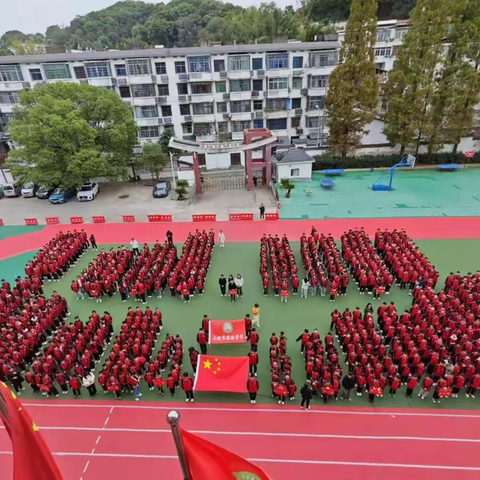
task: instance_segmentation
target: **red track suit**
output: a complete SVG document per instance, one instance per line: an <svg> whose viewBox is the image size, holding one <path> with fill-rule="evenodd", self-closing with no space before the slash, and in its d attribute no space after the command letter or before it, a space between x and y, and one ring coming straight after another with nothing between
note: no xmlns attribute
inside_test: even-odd
<svg viewBox="0 0 480 480"><path fill-rule="evenodd" d="M418 383L418 381L417 377L413 376L411 377L410 377L407 383L406 397L409 398L411 398L413 391L416 387Z"/></svg>
<svg viewBox="0 0 480 480"><path fill-rule="evenodd" d="M249 394L251 403L253 404L256 403L256 396L259 388L259 384L257 379L256 378L252 376L247 381L247 390Z"/></svg>
<svg viewBox="0 0 480 480"><path fill-rule="evenodd" d="M190 401L194 403L193 382L193 381L191 377L187 375L187 376L182 377L181 384L182 388L184 391L186 395L186 402Z"/></svg>
<svg viewBox="0 0 480 480"><path fill-rule="evenodd" d="M426 397L429 393L433 385L433 379L430 377L425 377L422 383L422 388L419 395L420 395L422 399L425 399Z"/></svg>
<svg viewBox="0 0 480 480"><path fill-rule="evenodd" d="M256 377L258 365L258 354L256 351L252 351L248 353L249 363L249 368L250 374L254 374Z"/></svg>

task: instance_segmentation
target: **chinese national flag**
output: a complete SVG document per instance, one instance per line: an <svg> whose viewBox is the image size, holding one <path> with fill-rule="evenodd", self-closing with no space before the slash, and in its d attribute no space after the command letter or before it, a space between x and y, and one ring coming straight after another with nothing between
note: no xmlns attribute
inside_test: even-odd
<svg viewBox="0 0 480 480"><path fill-rule="evenodd" d="M247 386L249 364L248 357L225 357L205 355L199 355L198 359L198 363L194 386L194 390L199 391L209 391L238 392L243 393L247 391L246 384Z"/></svg>
<svg viewBox="0 0 480 480"><path fill-rule="evenodd" d="M10 437L12 443L14 471L13 480L63 480L62 475L47 446L39 430L14 393L9 389L5 383L0 382L0 414L7 432Z"/></svg>
<svg viewBox="0 0 480 480"><path fill-rule="evenodd" d="M243 458L224 449L202 438L181 429L181 435L186 461L188 467L191 480L270 480L263 470Z"/></svg>
<svg viewBox="0 0 480 480"><path fill-rule="evenodd" d="M210 320L209 325L209 343L213 344L245 343L247 340L246 336L245 321L243 320Z"/></svg>

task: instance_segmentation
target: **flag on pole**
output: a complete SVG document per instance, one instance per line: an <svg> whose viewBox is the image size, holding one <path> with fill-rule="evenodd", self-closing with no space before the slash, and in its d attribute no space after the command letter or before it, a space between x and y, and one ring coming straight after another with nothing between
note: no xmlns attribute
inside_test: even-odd
<svg viewBox="0 0 480 480"><path fill-rule="evenodd" d="M247 460L231 452L185 430L180 429L184 455L191 480L269 480L267 474L261 469Z"/></svg>
<svg viewBox="0 0 480 480"><path fill-rule="evenodd" d="M211 391L234 392L242 393L247 392L247 386L249 363L248 357L225 357L205 355L199 355L197 370L195 378L194 387L194 391Z"/></svg>
<svg viewBox="0 0 480 480"><path fill-rule="evenodd" d="M245 343L247 340L246 336L245 321L243 320L209 320L209 343L213 344Z"/></svg>
<svg viewBox="0 0 480 480"><path fill-rule="evenodd" d="M13 458L13 465L14 469L13 480L63 480L62 475L39 430L14 393L9 389L5 383L0 382L0 417L3 421L7 432L12 442Z"/></svg>

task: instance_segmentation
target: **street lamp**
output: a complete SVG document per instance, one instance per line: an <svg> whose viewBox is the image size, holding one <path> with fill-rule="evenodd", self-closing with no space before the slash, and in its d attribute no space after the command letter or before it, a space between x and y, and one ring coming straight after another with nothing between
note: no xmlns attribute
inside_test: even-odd
<svg viewBox="0 0 480 480"><path fill-rule="evenodd" d="M320 107L318 103L317 103L315 107L318 110L319 114L317 124L317 148L321 147L320 146Z"/></svg>

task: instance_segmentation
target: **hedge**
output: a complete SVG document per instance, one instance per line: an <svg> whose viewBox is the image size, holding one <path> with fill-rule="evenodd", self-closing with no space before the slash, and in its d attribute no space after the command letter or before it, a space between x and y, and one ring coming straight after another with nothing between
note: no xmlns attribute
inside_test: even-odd
<svg viewBox="0 0 480 480"><path fill-rule="evenodd" d="M341 168L345 169L364 168L373 168L390 167L400 162L402 157L399 155L368 155L352 157L337 157L327 154L314 156L315 160L313 166L313 170L319 170ZM431 165L453 163L463 164L480 163L480 152L477 152L474 158L465 158L464 153L455 153L421 154L416 157L416 164L425 165Z"/></svg>

